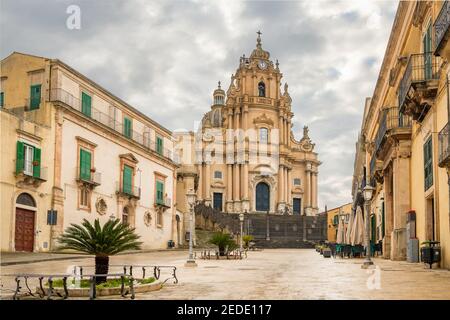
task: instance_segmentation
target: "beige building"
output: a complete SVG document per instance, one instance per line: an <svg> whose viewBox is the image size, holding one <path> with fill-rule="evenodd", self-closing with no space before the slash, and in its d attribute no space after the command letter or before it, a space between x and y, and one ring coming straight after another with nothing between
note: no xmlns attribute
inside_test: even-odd
<svg viewBox="0 0 450 320"><path fill-rule="evenodd" d="M176 165L172 158L173 143L171 132L61 61L17 53L13 53L1 62L1 106L2 167L1 174L2 226L1 251L38 251L55 249L55 240L70 223L79 223L85 218L91 221L97 218L104 222L113 218L118 218L134 227L144 243L142 248L166 248L169 240L181 243L183 217L177 214L174 203L176 196Z"/></svg>
<svg viewBox="0 0 450 320"><path fill-rule="evenodd" d="M319 214L327 214L327 240L330 242L336 242L337 236L337 231L339 223L339 219L342 219L346 230L349 226L350 216L352 213L352 203L350 203L334 208L330 209L326 209L325 212Z"/></svg>
<svg viewBox="0 0 450 320"><path fill-rule="evenodd" d="M448 172L449 156L448 111L449 107L448 98L449 48L448 39L450 22L449 18L450 6L448 2L415 1L402 1L399 5L373 96L366 103L360 138L357 144L353 190L355 204L362 203L360 193L366 182L377 188L371 203L372 234L376 236L373 241L382 243L384 257L396 260L406 260L408 243L407 220L407 212L416 212L416 225L413 230L420 243L427 240L439 241L442 248L441 267L450 268L450 229Z"/></svg>
<svg viewBox="0 0 450 320"><path fill-rule="evenodd" d="M270 54L262 48L260 33L258 33L257 44L250 57L241 56L236 72L231 77L231 82L226 92L219 86L214 92L211 110L205 114L199 126L195 132L176 133L177 142L176 149L182 164L178 174L179 185L178 193L185 193L188 188L196 188L198 199L222 211L230 213L251 212L262 212L314 215L318 213L317 191L318 169L320 164L306 126L303 131L303 136L299 141L295 138L292 129L292 101L288 91L288 85L281 83L282 76L278 62L270 61Z"/></svg>

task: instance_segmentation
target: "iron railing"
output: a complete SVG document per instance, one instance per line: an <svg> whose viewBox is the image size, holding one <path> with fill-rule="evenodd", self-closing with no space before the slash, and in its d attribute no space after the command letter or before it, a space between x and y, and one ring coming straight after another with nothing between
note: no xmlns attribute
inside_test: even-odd
<svg viewBox="0 0 450 320"><path fill-rule="evenodd" d="M18 171L16 174L23 174L23 176L32 177L32 178L44 181L47 181L48 179L48 168L46 167L40 167L38 171L34 169L32 164L31 163L32 168L31 171L24 168ZM27 166L26 162L25 165L26 166Z"/></svg>
<svg viewBox="0 0 450 320"><path fill-rule="evenodd" d="M163 147L160 153L157 147L156 142L150 139L150 134L147 132L141 133L131 129L129 135L125 134L124 128L122 124L114 119L115 118L93 107L91 107L91 111L90 118L114 130L127 138L136 142L142 146L159 154L169 159L174 161L172 150ZM69 106L82 113L81 102L79 99L63 89L59 88L55 88L51 90L51 101L59 101Z"/></svg>
<svg viewBox="0 0 450 320"><path fill-rule="evenodd" d="M163 198L165 199L156 199L156 205L164 206L168 208L172 207L171 206L171 198L167 197Z"/></svg>
<svg viewBox="0 0 450 320"><path fill-rule="evenodd" d="M385 140L386 135L388 131L393 129L400 128L410 128L412 124L412 120L409 115L405 115L399 112L399 107L390 107L383 110L379 126L375 140L375 151L378 152L382 145Z"/></svg>
<svg viewBox="0 0 450 320"><path fill-rule="evenodd" d="M450 127L450 123L447 123L439 133L438 135L438 139L439 161L439 166L443 167L449 163L450 157L450 133L449 135Z"/></svg>
<svg viewBox="0 0 450 320"><path fill-rule="evenodd" d="M445 1L442 6L440 11L436 19L434 24L435 38L436 47L435 52L437 53L441 50L445 43L446 35L447 32L450 26L450 3L449 1Z"/></svg>
<svg viewBox="0 0 450 320"><path fill-rule="evenodd" d="M441 63L441 57L434 56L432 52L428 52L426 53L414 54L410 55L405 71L400 83L399 87L398 96L398 100L401 113L404 108L404 103L410 89L413 84L421 82L425 82L431 80L435 80L439 79L439 71Z"/></svg>
<svg viewBox="0 0 450 320"><path fill-rule="evenodd" d="M101 173L96 171L97 170L93 171L91 168L91 171L87 173L83 173L82 174L80 166L75 168L76 172L76 180L84 182L93 185L100 185L101 183Z"/></svg>
<svg viewBox="0 0 450 320"><path fill-rule="evenodd" d="M117 182L116 185L116 189L117 193L123 195L132 197L137 198L139 199L141 195L141 188L139 187L134 186L121 183Z"/></svg>

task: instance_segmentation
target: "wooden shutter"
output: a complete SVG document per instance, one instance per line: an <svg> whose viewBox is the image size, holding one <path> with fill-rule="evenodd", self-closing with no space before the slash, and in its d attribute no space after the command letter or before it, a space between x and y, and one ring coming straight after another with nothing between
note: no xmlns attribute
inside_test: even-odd
<svg viewBox="0 0 450 320"><path fill-rule="evenodd" d="M80 179L88 181L92 180L91 179L91 153L83 149L80 149Z"/></svg>
<svg viewBox="0 0 450 320"><path fill-rule="evenodd" d="M23 172L24 166L24 146L23 142L17 140L16 162L16 173L18 174Z"/></svg>
<svg viewBox="0 0 450 320"><path fill-rule="evenodd" d="M160 181L156 181L156 201L159 204L164 204L164 183Z"/></svg>
<svg viewBox="0 0 450 320"><path fill-rule="evenodd" d="M41 97L41 86L40 84L38 85L32 85L30 89L30 110L34 110L39 108Z"/></svg>
<svg viewBox="0 0 450 320"><path fill-rule="evenodd" d="M4 92L1 92L0 95L0 107L3 107L4 105Z"/></svg>
<svg viewBox="0 0 450 320"><path fill-rule="evenodd" d="M91 96L83 92L82 93L82 113L89 117L91 117Z"/></svg>
<svg viewBox="0 0 450 320"><path fill-rule="evenodd" d="M157 144L156 147L156 151L160 154L164 153L162 152L163 148L163 139L161 137L157 137L156 140Z"/></svg>
<svg viewBox="0 0 450 320"><path fill-rule="evenodd" d="M126 137L131 138L131 119L125 117L124 120L124 131L123 133Z"/></svg>
<svg viewBox="0 0 450 320"><path fill-rule="evenodd" d="M40 178L41 176L41 149L35 147L34 149L33 160L33 177Z"/></svg>
<svg viewBox="0 0 450 320"><path fill-rule="evenodd" d="M433 178L432 157L432 141L431 136L424 145L424 166L425 190L428 190L433 184Z"/></svg>
<svg viewBox="0 0 450 320"><path fill-rule="evenodd" d="M132 174L133 170L131 167L124 165L123 174L123 180L122 184L123 192L127 194L132 194Z"/></svg>

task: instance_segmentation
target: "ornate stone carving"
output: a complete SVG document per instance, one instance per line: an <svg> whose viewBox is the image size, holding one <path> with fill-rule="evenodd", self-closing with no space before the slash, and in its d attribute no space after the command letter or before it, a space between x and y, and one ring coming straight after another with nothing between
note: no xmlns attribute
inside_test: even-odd
<svg viewBox="0 0 450 320"><path fill-rule="evenodd" d="M103 198L99 197L100 198L97 198L95 205L96 210L98 214L102 215L106 214L108 208L106 202Z"/></svg>
<svg viewBox="0 0 450 320"><path fill-rule="evenodd" d="M273 120L268 117L267 116L264 112L262 115L256 118L254 118L253 123L256 124L265 124L269 126L273 127L274 123Z"/></svg>
<svg viewBox="0 0 450 320"><path fill-rule="evenodd" d="M152 218L151 212L150 211L146 211L144 214L144 223L148 228L151 224Z"/></svg>

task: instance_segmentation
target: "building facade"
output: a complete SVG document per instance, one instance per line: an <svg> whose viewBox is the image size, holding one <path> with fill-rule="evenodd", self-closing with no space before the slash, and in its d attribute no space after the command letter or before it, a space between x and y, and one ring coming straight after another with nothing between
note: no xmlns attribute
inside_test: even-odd
<svg viewBox="0 0 450 320"><path fill-rule="evenodd" d="M346 230L349 226L348 225L350 220L350 216L352 213L352 203L349 203L335 208L329 209L325 209L325 212L319 214L326 214L327 220L327 238L328 242L336 243L337 237L337 232L340 218L343 222Z"/></svg>
<svg viewBox="0 0 450 320"><path fill-rule="evenodd" d="M306 126L303 131L303 136L299 141L295 138L292 129L292 100L289 94L287 84L281 85L282 74L279 68L279 63L270 60L270 54L262 48L260 33L258 34L256 47L249 57L242 56L226 93L220 84L213 94L213 103L210 110L203 117L198 129L194 132L175 133L177 142L176 151L182 163L179 175L180 186L177 192L186 192L185 185L195 186L198 199L224 212L233 213L249 212L313 215L318 214L317 191L318 168L320 164Z"/></svg>
<svg viewBox="0 0 450 320"><path fill-rule="evenodd" d="M169 240L177 242L182 238L182 217L177 215L174 203L176 196L176 165L173 159L173 144L171 132L61 61L17 53L13 54L1 61L2 166L1 174L2 196L2 251L38 251L53 250L57 247L56 239L71 223L79 223L84 219L91 221L97 218L102 222L116 218L135 227L143 242L143 248L166 248Z"/></svg>
<svg viewBox="0 0 450 320"><path fill-rule="evenodd" d="M450 268L450 234L448 162L449 148L448 121L449 111L448 78L449 66L448 62L450 45L447 41L450 23L449 18L450 7L448 2L415 1L401 1L399 5L373 96L367 101L360 136L357 147L353 185L354 206L362 204L360 191L369 183L376 188L371 204L370 218L375 220L375 242L382 242L383 256L395 260L403 260L407 258L407 249L411 237L419 238L419 244L428 240L439 241L442 248L441 267ZM408 224L408 217L416 216L414 222Z"/></svg>

